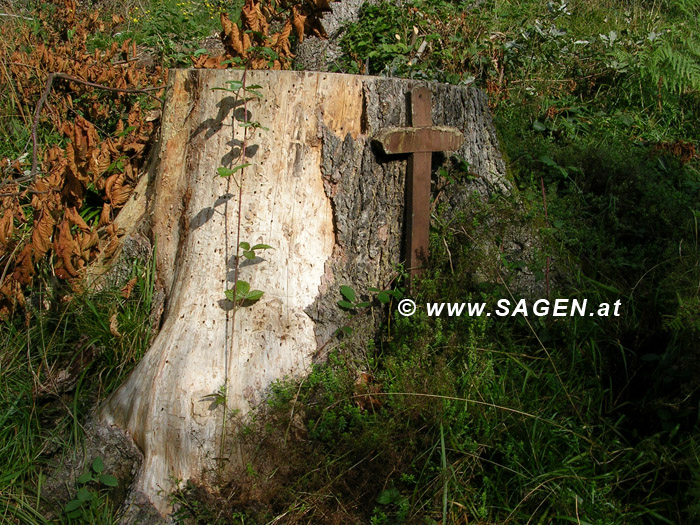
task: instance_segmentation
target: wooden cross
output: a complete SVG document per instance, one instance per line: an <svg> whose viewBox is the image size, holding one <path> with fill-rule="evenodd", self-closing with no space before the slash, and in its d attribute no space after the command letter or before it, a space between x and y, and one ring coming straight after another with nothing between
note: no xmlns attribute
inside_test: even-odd
<svg viewBox="0 0 700 525"><path fill-rule="evenodd" d="M382 146L386 154L410 154L408 161L408 174L406 182L406 229L405 252L407 267L413 276L420 274L428 260L430 209L431 158L433 152L458 150L463 141L463 135L457 128L432 125L431 110L431 92L426 88L418 87L411 90L411 127L401 128L388 128L380 132L375 138Z"/></svg>

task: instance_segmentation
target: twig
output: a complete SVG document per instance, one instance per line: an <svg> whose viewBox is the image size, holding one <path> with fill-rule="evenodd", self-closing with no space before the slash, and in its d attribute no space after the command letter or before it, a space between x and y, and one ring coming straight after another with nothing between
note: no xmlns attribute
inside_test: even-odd
<svg viewBox="0 0 700 525"><path fill-rule="evenodd" d="M4 180L0 182L0 188L4 187L5 186L16 184L20 184L28 181L32 179L31 175L24 175L24 176L9 180Z"/></svg>
<svg viewBox="0 0 700 525"><path fill-rule="evenodd" d="M38 191L36 190L26 189L22 191L13 192L5 193L0 193L0 198L9 197L20 197L26 194L35 195L46 194L52 192L61 192L60 188L51 188L53 189ZM11 182L6 185L14 184L14 182Z"/></svg>
<svg viewBox="0 0 700 525"><path fill-rule="evenodd" d="M55 75L54 73L50 73L47 79L46 85L35 110L31 133L32 139L32 166L30 174L30 178L34 178L36 176L37 166L37 152L38 146L37 133L38 119L52 85Z"/></svg>
<svg viewBox="0 0 700 525"><path fill-rule="evenodd" d="M417 51L415 56L410 60L409 59L408 65L411 66L418 62L420 59L427 46L427 40L423 40Z"/></svg>
<svg viewBox="0 0 700 525"><path fill-rule="evenodd" d="M546 262L545 281L547 298L551 297L550 296L550 257L549 254L546 258ZM545 217L545 223L547 227L549 227L548 212L546 196L545 185L544 187L543 177L540 177L541 184L541 188L543 200Z"/></svg>
<svg viewBox="0 0 700 525"><path fill-rule="evenodd" d="M8 268L19 248L23 246L23 243L29 233L27 230L14 248L7 261L5 265L3 271L1 276L0 274L0 288L1 288L7 274Z"/></svg>
<svg viewBox="0 0 700 525"><path fill-rule="evenodd" d="M38 67L34 65L28 64L21 62L11 61L10 64L17 65L29 68L38 70L39 69Z"/></svg>
<svg viewBox="0 0 700 525"><path fill-rule="evenodd" d="M87 81L59 72L51 72L48 76L44 90L40 98L36 108L31 132L32 142L32 166L29 178L31 179L35 178L37 171L37 150L38 146L37 131L39 116L48 96L55 78L60 78L99 89L115 92L132 93L143 93L159 102L163 106L164 100L150 93L152 91L157 91L163 89L163 87L141 88L134 89L118 88L111 87L100 84Z"/></svg>
<svg viewBox="0 0 700 525"><path fill-rule="evenodd" d="M137 57L129 59L115 62L110 63L114 66L119 65L123 65L131 63L140 61L142 59L140 58Z"/></svg>
<svg viewBox="0 0 700 525"><path fill-rule="evenodd" d="M27 17L20 15L5 13L0 13L0 17L8 17L17 18L25 20L31 21L35 20L33 19L35 18Z"/></svg>

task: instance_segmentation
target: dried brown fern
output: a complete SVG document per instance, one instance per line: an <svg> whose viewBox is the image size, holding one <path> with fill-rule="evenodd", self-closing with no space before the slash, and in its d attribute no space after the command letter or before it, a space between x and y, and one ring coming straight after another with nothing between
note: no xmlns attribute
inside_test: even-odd
<svg viewBox="0 0 700 525"><path fill-rule="evenodd" d="M0 47L1 84L15 94L24 116L36 112L37 121L65 138L65 146L54 144L44 146L41 164L35 161L29 170L26 156L22 161L5 159L0 184L0 278L0 316L8 314L15 305L25 304L24 291L34 283L37 263L48 259L56 277L74 280L81 276L81 270L108 245L116 233L110 224L131 193L142 171L157 123L150 120L132 93L163 84L164 72L157 68L150 71L129 59L136 55L134 42L114 43L109 50L88 53L86 42L91 33L109 29L96 13L78 14L75 0L55 0L56 12L50 17L42 10L34 14L42 27L43 41L38 43L26 28L15 32L3 31ZM97 193L103 202L99 220L89 226L80 215L88 191ZM40 148L35 125L32 133L36 149ZM122 21L115 16L109 24L115 26Z"/></svg>

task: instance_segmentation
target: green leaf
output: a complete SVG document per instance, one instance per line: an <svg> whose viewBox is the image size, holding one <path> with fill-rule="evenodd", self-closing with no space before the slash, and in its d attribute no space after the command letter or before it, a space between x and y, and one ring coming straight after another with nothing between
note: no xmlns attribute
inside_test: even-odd
<svg viewBox="0 0 700 525"><path fill-rule="evenodd" d="M253 250L258 250L273 249L273 247L269 245L265 244L256 244L250 249Z"/></svg>
<svg viewBox="0 0 700 525"><path fill-rule="evenodd" d="M254 251L252 250L244 250L243 255L246 258L250 260L252 260L256 258L256 255Z"/></svg>
<svg viewBox="0 0 700 525"><path fill-rule="evenodd" d="M365 308L370 306L371 304L371 302L363 301L365 302L360 302L355 304L355 307L358 308Z"/></svg>
<svg viewBox="0 0 700 525"><path fill-rule="evenodd" d="M349 301L354 303L356 299L356 295L354 289L346 285L344 285L340 287L340 291L343 297L344 297Z"/></svg>
<svg viewBox="0 0 700 525"><path fill-rule="evenodd" d="M388 290L385 292L400 301L403 297L403 290L401 289L397 289L393 290Z"/></svg>
<svg viewBox="0 0 700 525"><path fill-rule="evenodd" d="M65 505L64 510L67 514L74 511L82 506L83 502L78 500L71 500Z"/></svg>
<svg viewBox="0 0 700 525"><path fill-rule="evenodd" d="M238 165L231 168L219 167L217 170L218 175L222 177L226 177L230 176L239 171L251 165L251 163L243 163L245 164Z"/></svg>
<svg viewBox="0 0 700 525"><path fill-rule="evenodd" d="M349 326L345 325L341 327L340 326L339 331L346 335L352 335L353 331L353 329Z"/></svg>
<svg viewBox="0 0 700 525"><path fill-rule="evenodd" d="M86 472L77 478L77 482L81 484L84 484L90 482L93 478L91 473L90 472Z"/></svg>
<svg viewBox="0 0 700 525"><path fill-rule="evenodd" d="M547 129L545 125L542 123L538 121L534 121L532 125L533 129L536 131L541 132L546 130Z"/></svg>
<svg viewBox="0 0 700 525"><path fill-rule="evenodd" d="M263 98L262 94L258 91L256 90L262 89L262 85L252 85L250 86L246 86L245 90L247 94L252 94L257 97L259 98Z"/></svg>
<svg viewBox="0 0 700 525"><path fill-rule="evenodd" d="M118 481L116 477L112 475L108 474L104 474L99 477L99 482L106 486L111 487L117 487L118 485Z"/></svg>
<svg viewBox="0 0 700 525"><path fill-rule="evenodd" d="M348 309L353 309L355 308L354 304L347 301L342 300L337 303L341 308Z"/></svg>
<svg viewBox="0 0 700 525"><path fill-rule="evenodd" d="M244 85L242 81L236 80L230 80L225 82L228 86L228 88L223 88L229 90L236 91L244 87Z"/></svg>
<svg viewBox="0 0 700 525"><path fill-rule="evenodd" d="M239 280L236 284L235 290L227 290L225 293L227 298L232 301L237 302L247 301L254 302L260 299L264 293L262 290L250 290L250 285L247 281Z"/></svg>
<svg viewBox="0 0 700 525"><path fill-rule="evenodd" d="M118 137L123 137L127 136L130 132L135 130L137 129L136 126L129 126L115 135Z"/></svg>
<svg viewBox="0 0 700 525"><path fill-rule="evenodd" d="M81 487L77 492L77 499L81 502L86 502L91 500L94 498L95 494L90 490L85 487Z"/></svg>
<svg viewBox="0 0 700 525"><path fill-rule="evenodd" d="M258 300L263 296L264 292L260 290L253 290L247 294L246 295L245 300L253 302Z"/></svg>
<svg viewBox="0 0 700 525"><path fill-rule="evenodd" d="M390 301L391 297L386 291L382 291L378 293L377 298L382 304L386 304Z"/></svg>
<svg viewBox="0 0 700 525"><path fill-rule="evenodd" d="M268 59L273 61L278 59L279 57L278 53L277 53L272 49L268 47L260 47L259 50L261 54L266 56Z"/></svg>
<svg viewBox="0 0 700 525"><path fill-rule="evenodd" d="M236 292L237 298L245 298L245 295L249 292L250 288L250 284L246 281L242 280L238 280L235 285Z"/></svg>
<svg viewBox="0 0 700 525"><path fill-rule="evenodd" d="M104 470L104 464L102 459L99 456L94 459L92 466L93 471L99 474Z"/></svg>
<svg viewBox="0 0 700 525"><path fill-rule="evenodd" d="M240 57L233 57L233 58L221 61L220 64L222 65L226 65L230 64L235 65L242 66L244 62L242 58ZM213 88L216 89L218 88Z"/></svg>
<svg viewBox="0 0 700 525"><path fill-rule="evenodd" d="M244 250L250 250L250 244L247 242L240 242L238 246Z"/></svg>
<svg viewBox="0 0 700 525"><path fill-rule="evenodd" d="M559 168L559 166L551 157L547 156L540 156L539 161L548 166L552 167Z"/></svg>
<svg viewBox="0 0 700 525"><path fill-rule="evenodd" d="M268 132L269 128L263 126L258 122L240 122L240 126L244 128L252 128L256 129L259 128L264 130Z"/></svg>
<svg viewBox="0 0 700 525"><path fill-rule="evenodd" d="M193 54L194 57L197 57L203 54L207 54L208 52L208 50L204 48L200 48L200 49L195 50Z"/></svg>
<svg viewBox="0 0 700 525"><path fill-rule="evenodd" d="M395 502L400 499L400 491L396 488L391 488L381 492L377 498L377 503L384 505L390 504Z"/></svg>

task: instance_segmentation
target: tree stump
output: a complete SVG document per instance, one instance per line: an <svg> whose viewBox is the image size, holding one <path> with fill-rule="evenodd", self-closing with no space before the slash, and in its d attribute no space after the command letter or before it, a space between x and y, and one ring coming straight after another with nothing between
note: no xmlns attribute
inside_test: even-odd
<svg viewBox="0 0 700 525"><path fill-rule="evenodd" d="M242 147L243 97L219 89L231 80L243 80L241 70L171 70L154 175L148 185L146 222L156 249L158 279L167 293L162 328L140 364L101 409L102 422L127 430L145 457L134 490L149 499L162 514L169 511L167 496L178 480L196 479L207 484L220 466L243 461L230 447L221 448L223 433L232 433L230 413L244 414L261 401L271 381L304 373L348 317L337 305L340 285L349 285L359 292L387 284L403 252L406 157L386 156L372 139L382 128L407 126L407 95L414 86L428 86L432 93L432 123L459 128L465 137L459 152L476 175L471 187L455 186L451 201L459 207L460 193L508 188L485 96L477 89L394 79L307 72L247 71L245 83L259 86L260 97L246 101L246 121L260 124L246 144L246 168L225 179L217 175L218 167L232 167ZM265 293L259 301L235 309L223 292L233 287L238 221L241 229L240 242L269 244L273 249L258 252L253 260L241 259L239 277Z"/></svg>

